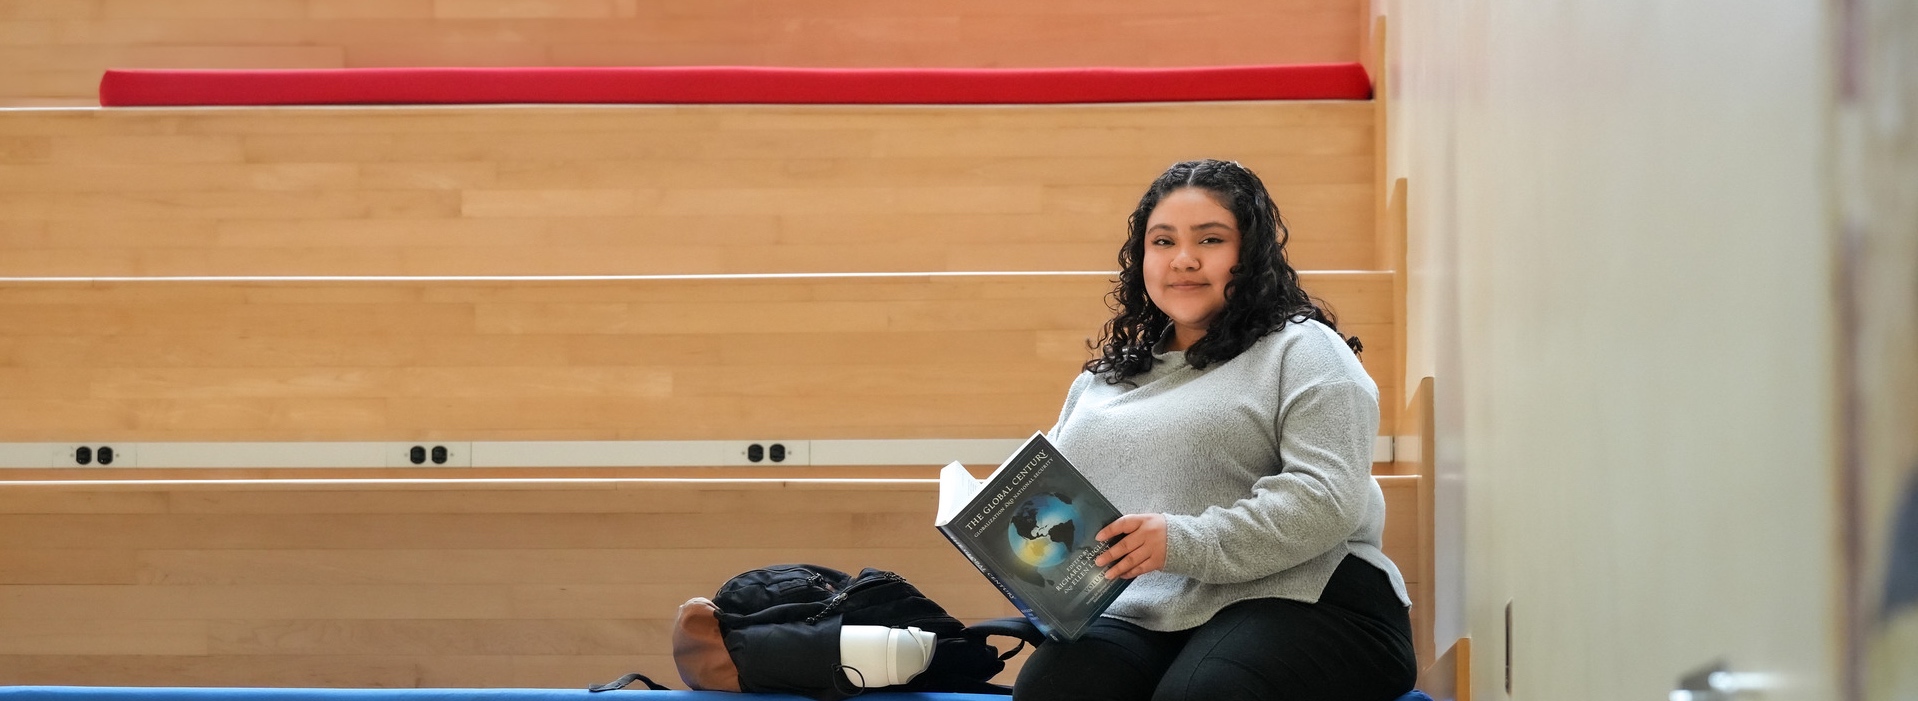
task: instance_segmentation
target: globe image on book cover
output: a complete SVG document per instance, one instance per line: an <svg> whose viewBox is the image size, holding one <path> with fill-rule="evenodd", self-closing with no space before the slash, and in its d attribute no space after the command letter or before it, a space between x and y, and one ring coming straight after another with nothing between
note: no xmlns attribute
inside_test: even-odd
<svg viewBox="0 0 1918 701"><path fill-rule="evenodd" d="M995 586L1051 640L1075 640L1131 582L1127 579L1106 579L1095 559L1108 548L1096 538L1099 531L1122 515L1042 433L1036 433L983 481L955 461L940 472L940 505L933 524Z"/></svg>
<svg viewBox="0 0 1918 701"><path fill-rule="evenodd" d="M1068 495L1045 493L1028 498L1014 511L1007 530L1009 542L1013 553L1023 562L1039 570L1047 570L1064 563L1075 548L1084 547L1082 536L1092 535L1085 520Z"/></svg>

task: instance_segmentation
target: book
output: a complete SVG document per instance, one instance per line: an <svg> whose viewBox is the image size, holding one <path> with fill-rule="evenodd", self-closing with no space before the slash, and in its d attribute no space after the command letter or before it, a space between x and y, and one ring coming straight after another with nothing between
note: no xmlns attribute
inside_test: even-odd
<svg viewBox="0 0 1918 701"><path fill-rule="evenodd" d="M1046 437L1036 433L984 480L976 479L957 461L944 467L940 473L939 506L934 525L1050 640L1074 641L1131 582L1126 579L1108 580L1094 560L1110 546L1095 539L1097 533L1122 515Z"/></svg>

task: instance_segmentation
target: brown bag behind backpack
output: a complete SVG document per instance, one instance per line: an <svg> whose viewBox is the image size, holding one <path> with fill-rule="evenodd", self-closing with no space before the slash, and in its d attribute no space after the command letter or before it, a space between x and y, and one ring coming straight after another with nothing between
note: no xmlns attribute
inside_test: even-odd
<svg viewBox="0 0 1918 701"><path fill-rule="evenodd" d="M692 690L741 691L738 670L725 644L716 615L718 609L711 600L697 596L680 606L672 634L674 660L681 678Z"/></svg>

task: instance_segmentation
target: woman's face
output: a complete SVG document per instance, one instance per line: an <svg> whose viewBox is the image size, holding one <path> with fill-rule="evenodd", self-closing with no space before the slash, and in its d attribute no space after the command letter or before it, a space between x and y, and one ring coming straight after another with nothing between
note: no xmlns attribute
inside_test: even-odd
<svg viewBox="0 0 1918 701"><path fill-rule="evenodd" d="M1235 216L1204 190L1184 187L1165 196L1148 217L1144 240L1143 275L1146 291L1153 304L1172 319L1176 332L1165 348L1182 351L1201 338L1226 305L1225 291L1238 261L1241 237Z"/></svg>

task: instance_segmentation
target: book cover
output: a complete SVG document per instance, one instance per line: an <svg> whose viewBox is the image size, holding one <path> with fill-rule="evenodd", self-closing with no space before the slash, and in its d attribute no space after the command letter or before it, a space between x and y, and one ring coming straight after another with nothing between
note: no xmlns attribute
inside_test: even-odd
<svg viewBox="0 0 1918 701"><path fill-rule="evenodd" d="M1096 540L1094 535L1122 515L1042 433L1036 433L983 481L974 478L956 461L940 471L939 510L934 524L1049 640L1074 641L1130 583L1128 579L1108 580L1094 559L1109 546Z"/></svg>

